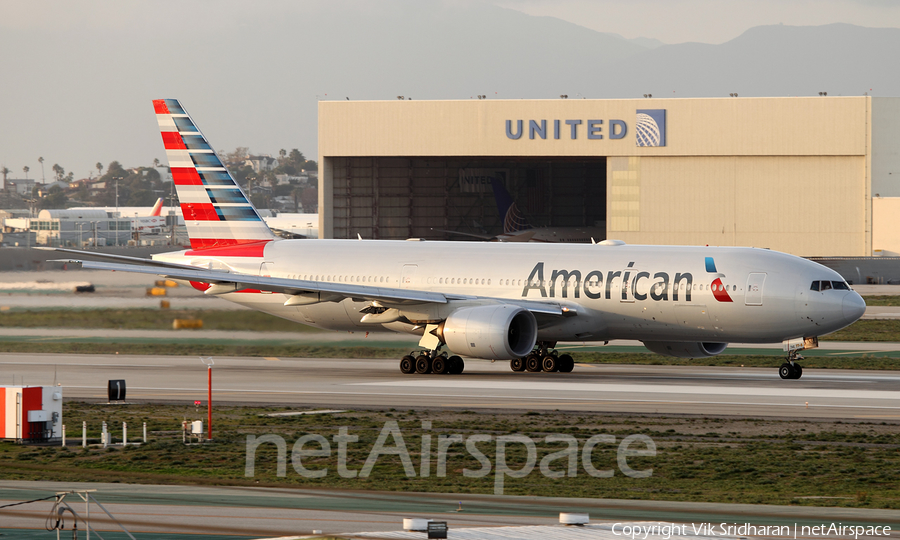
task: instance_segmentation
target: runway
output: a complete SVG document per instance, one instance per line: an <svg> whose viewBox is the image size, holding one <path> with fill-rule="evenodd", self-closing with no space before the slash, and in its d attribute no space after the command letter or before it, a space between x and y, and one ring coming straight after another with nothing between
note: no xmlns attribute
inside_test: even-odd
<svg viewBox="0 0 900 540"><path fill-rule="evenodd" d="M399 531L403 518L416 517L447 521L452 531L473 527L557 525L559 512L584 512L590 514L592 522L653 521L778 524L840 522L844 524L889 525L900 523L900 517L895 510L636 500L510 496L338 490L295 487L229 486L173 486L95 483L0 481L0 505L48 496L58 491L94 489L96 499L133 532L176 540L197 536L238 535L243 538L259 538L263 536L310 534L312 530L320 530L327 534L343 534L355 531ZM50 535L42 529L52 503L40 502L24 506L5 516L1 531L16 529L16 538L45 538ZM94 507L95 525L105 534L118 528ZM72 504L79 512L83 505ZM35 530L32 537L26 529Z"/></svg>
<svg viewBox="0 0 900 540"><path fill-rule="evenodd" d="M214 401L221 403L272 404L330 408L437 408L536 411L556 410L637 413L692 414L721 416L854 419L900 421L900 371L805 370L802 380L780 380L773 362L772 368L604 365L578 364L573 374L510 372L508 363L470 360L463 375L401 375L396 360L361 359L223 358L217 358L213 373ZM126 379L129 400L145 402L189 402L206 399L206 368L197 357L105 355L31 355L1 354L0 379L4 384L63 385L65 399L105 400L108 379Z"/></svg>

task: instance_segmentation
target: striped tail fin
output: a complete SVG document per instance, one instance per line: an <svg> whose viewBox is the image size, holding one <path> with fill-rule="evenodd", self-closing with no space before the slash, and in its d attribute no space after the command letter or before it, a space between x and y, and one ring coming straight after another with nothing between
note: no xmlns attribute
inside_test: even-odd
<svg viewBox="0 0 900 540"><path fill-rule="evenodd" d="M153 102L173 179L176 188L192 249L201 250L228 248L219 251L224 255L262 256L265 244L275 239L273 234L198 128L176 99L160 99Z"/></svg>
<svg viewBox="0 0 900 540"><path fill-rule="evenodd" d="M151 217L155 217L160 216L164 199L159 197L158 199L154 206L153 206L149 215Z"/></svg>

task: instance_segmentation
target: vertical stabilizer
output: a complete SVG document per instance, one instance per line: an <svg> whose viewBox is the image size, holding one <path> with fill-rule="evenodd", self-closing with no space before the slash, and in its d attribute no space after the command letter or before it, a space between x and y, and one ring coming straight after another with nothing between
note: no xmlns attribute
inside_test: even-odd
<svg viewBox="0 0 900 540"><path fill-rule="evenodd" d="M152 208L151 213L148 215L151 217L157 217L161 215L161 213L163 202L163 198L159 198L155 204Z"/></svg>
<svg viewBox="0 0 900 540"><path fill-rule="evenodd" d="M176 99L160 99L153 102L173 179L180 203L191 246L195 250L218 248L228 248L232 255L262 255L262 247L275 237L190 117Z"/></svg>
<svg viewBox="0 0 900 540"><path fill-rule="evenodd" d="M498 178L494 177L492 180L492 186L499 214L503 222L503 231L505 234L512 233L531 228L524 216L520 214L516 205L509 193Z"/></svg>

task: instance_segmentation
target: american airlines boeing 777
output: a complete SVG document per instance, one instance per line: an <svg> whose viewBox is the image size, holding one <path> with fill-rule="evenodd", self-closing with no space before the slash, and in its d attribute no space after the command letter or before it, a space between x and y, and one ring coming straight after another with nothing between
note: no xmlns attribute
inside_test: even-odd
<svg viewBox="0 0 900 540"><path fill-rule="evenodd" d="M280 317L328 330L402 332L420 335L420 350L400 359L402 373L462 373L463 357L509 360L512 371L570 372L575 366L572 356L554 351L558 341L601 342L616 339L640 340L651 352L684 358L716 356L730 343L784 343L788 355L778 372L783 379L800 378L799 351L816 343L816 338L854 323L865 311L865 302L836 272L816 263L783 253L753 248L626 245L612 239L597 244L497 243L361 240L288 240L275 237L178 100L166 99L153 102L192 248L153 256L152 260L106 254L113 262L78 261L86 268L157 274L191 283L196 289Z"/></svg>

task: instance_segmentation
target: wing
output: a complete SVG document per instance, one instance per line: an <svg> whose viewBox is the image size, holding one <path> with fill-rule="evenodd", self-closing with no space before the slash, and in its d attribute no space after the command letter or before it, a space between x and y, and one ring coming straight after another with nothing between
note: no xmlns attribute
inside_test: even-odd
<svg viewBox="0 0 900 540"><path fill-rule="evenodd" d="M270 277L228 272L124 256L78 252L74 250L58 250L83 255L135 262L140 261L147 264L123 264L119 262L90 261L81 259L68 259L64 262L79 264L86 269L91 269L149 274L170 278L209 284L204 294L222 294L250 289L282 293L289 296L284 305L301 305L324 301L337 301L346 298L362 301L371 301L386 305L404 305L430 303L445 304L454 301L487 300L520 306L536 314L562 316L568 313L568 309L559 304L533 301L436 292L317 281Z"/></svg>

